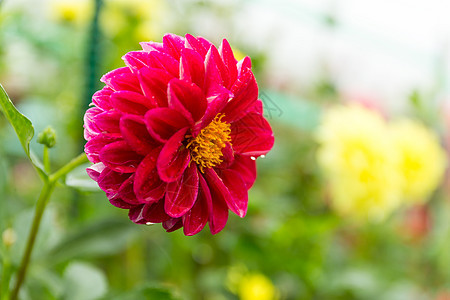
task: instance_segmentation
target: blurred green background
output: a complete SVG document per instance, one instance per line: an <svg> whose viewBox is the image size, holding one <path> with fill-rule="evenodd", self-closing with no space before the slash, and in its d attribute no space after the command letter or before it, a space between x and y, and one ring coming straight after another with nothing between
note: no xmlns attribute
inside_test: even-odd
<svg viewBox="0 0 450 300"><path fill-rule="evenodd" d="M258 160L258 178L249 195L249 210L244 220L231 214L226 228L214 237L206 229L194 237L186 237L179 231L168 234L158 225L138 226L128 220L127 211L115 208L85 175L83 166L65 178L68 186L58 186L45 213L22 299L245 299L450 299L450 208L447 179L443 178L421 204L401 207L381 222L353 222L352 218L339 215L330 204L331 193L326 178L316 159L318 144L315 138L323 111L337 103L356 102L381 109L383 115L408 116L425 124L445 142L447 136L448 112L444 97L448 97L449 71L442 62L449 56L438 47L430 57L419 48L407 48L372 38L379 36L339 20L339 9L349 1L326 1L323 9L311 9L311 1L239 1L87 0L2 0L0 4L0 81L19 110L32 121L37 133L50 124L57 131L57 146L51 150L52 168L58 168L83 150L82 117L94 91L101 88L100 76L111 69L123 66L121 55L140 48L138 42L148 40L161 41L164 33L203 35L218 45L222 38L227 38L239 59L249 54L258 81L266 117L273 127L276 140L274 148L265 159ZM0 230L3 234L2 256L9 257L14 267L19 266L41 182L22 152L20 144L5 118L0 117ZM387 78L385 91L381 73L374 72L375 80L364 67L354 68L365 58L351 55L335 56L335 43L356 43L371 40L360 52L380 54L377 63L388 65L397 58L408 65L410 59L417 63L416 74L428 69L426 81L407 79L395 86ZM30 147L41 156L42 147L34 140ZM244 21L246 15L255 25L247 28ZM349 74L353 74L356 84L349 87ZM316 53L314 62L302 53ZM399 74L410 74L409 70L399 68ZM377 85L374 94L367 82ZM316 34L314 39L302 38Z"/></svg>

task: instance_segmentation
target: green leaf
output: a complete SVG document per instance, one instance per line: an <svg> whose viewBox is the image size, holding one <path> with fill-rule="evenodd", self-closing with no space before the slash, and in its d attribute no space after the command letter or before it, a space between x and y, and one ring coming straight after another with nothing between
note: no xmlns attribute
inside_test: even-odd
<svg viewBox="0 0 450 300"><path fill-rule="evenodd" d="M106 278L102 271L87 263L75 262L69 265L64 272L65 286L65 295L63 298L67 300L90 300L97 299L105 294L108 286Z"/></svg>
<svg viewBox="0 0 450 300"><path fill-rule="evenodd" d="M40 176L44 178L47 176L43 169L42 164L32 152L29 145L34 135L34 129L31 121L18 111L12 102L1 84L0 85L0 109L3 113L8 121L11 125L15 131L24 150L24 151L38 172Z"/></svg>
<svg viewBox="0 0 450 300"><path fill-rule="evenodd" d="M52 247L61 240L62 234L62 230L58 221L58 213L56 208L50 203L43 214L39 230L39 234L37 235L33 251L33 257L40 257L48 253L48 249ZM31 227L34 214L34 208L30 208L16 213L12 227L17 236L17 241L12 245L11 252L11 259L14 264L19 264L25 249L28 235Z"/></svg>
<svg viewBox="0 0 450 300"><path fill-rule="evenodd" d="M137 233L137 226L133 226L134 224L126 220L122 221L112 218L113 219L102 220L80 229L69 235L53 248L50 251L47 256L49 259L48 263L55 263L55 264L77 258L93 257L100 256L109 255L121 252L127 246L127 242L134 237L133 233Z"/></svg>
<svg viewBox="0 0 450 300"><path fill-rule="evenodd" d="M13 127L19 139L26 154L29 155L30 151L29 144L34 134L34 129L30 120L28 119L17 110L9 98L6 92L1 84L0 85L1 92L0 97L0 101L2 111L7 119Z"/></svg>
<svg viewBox="0 0 450 300"><path fill-rule="evenodd" d="M43 295L42 294L45 290L50 296L46 297L46 299L61 299L62 295L64 294L65 290L64 282L60 275L53 271L48 269L46 265L36 264L32 264L30 267L29 276L27 276L27 284L31 300L32 299L42 299Z"/></svg>
<svg viewBox="0 0 450 300"><path fill-rule="evenodd" d="M96 192L96 191L100 192L101 190L96 182L89 177L85 169L92 165L90 163L84 164L76 168L72 171L66 175L65 182L66 185L83 191Z"/></svg>

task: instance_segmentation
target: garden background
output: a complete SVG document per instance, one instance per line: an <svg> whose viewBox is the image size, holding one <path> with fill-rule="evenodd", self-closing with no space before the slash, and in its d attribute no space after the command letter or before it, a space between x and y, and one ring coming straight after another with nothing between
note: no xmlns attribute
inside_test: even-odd
<svg viewBox="0 0 450 300"><path fill-rule="evenodd" d="M249 195L249 210L244 220L231 214L225 230L214 236L206 229L191 238L180 232L167 233L158 225L136 225L129 221L126 211L113 207L94 182L87 177L83 166L68 175L57 187L44 216L21 299L222 299L450 299L450 206L448 179L443 173L430 183L428 190L415 202L404 201L381 218L359 218L365 211L342 212L334 203L333 173L320 164L319 152L326 142L319 137L325 115L339 104L355 103L386 121L403 117L420 124L437 137L436 144L447 156L450 119L450 23L448 1L323 1L301 0L264 1L62 0L2 0L0 4L0 81L17 108L33 122L37 134L50 124L57 132L56 146L50 150L52 167L56 169L83 150L82 120L93 93L103 86L98 78L109 70L123 66L121 58L126 52L140 49L138 42L151 40L160 41L166 32L204 36L218 45L224 37L231 43L237 59L250 55L264 106L264 114L274 129L275 147L265 158L258 160L258 178ZM42 185L37 174L27 159L13 130L4 117L0 117L0 218L2 271L6 261L17 269L25 245L36 200ZM446 167L446 160L426 152L426 164ZM43 149L34 138L30 147L41 157ZM345 185L350 199L354 185ZM377 137L362 133L369 140ZM428 179L419 177L418 184Z"/></svg>

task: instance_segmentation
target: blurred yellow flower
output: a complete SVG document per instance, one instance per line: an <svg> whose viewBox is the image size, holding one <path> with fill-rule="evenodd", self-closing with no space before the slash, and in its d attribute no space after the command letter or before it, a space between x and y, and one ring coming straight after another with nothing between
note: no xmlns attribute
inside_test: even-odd
<svg viewBox="0 0 450 300"><path fill-rule="evenodd" d="M71 23L79 25L85 24L87 22L92 18L93 8L93 1L87 0L51 0L49 5L50 11L49 11L51 19L58 22L62 22Z"/></svg>
<svg viewBox="0 0 450 300"><path fill-rule="evenodd" d="M398 163L398 168L404 179L403 190L402 190L405 200L410 203L424 202L430 195L442 179L444 174L447 163L446 155L439 143L438 137L426 127L419 123L408 119L401 119L392 123L390 127L390 132L394 145L400 152L400 159Z"/></svg>
<svg viewBox="0 0 450 300"><path fill-rule="evenodd" d="M101 21L102 27L106 35L110 37L114 37L121 33L126 28L133 27L134 29L133 38L140 41L153 40L159 39L163 32L160 24L164 21L166 6L164 1L160 0L110 0L105 3L104 11L101 16Z"/></svg>
<svg viewBox="0 0 450 300"><path fill-rule="evenodd" d="M376 112L354 104L347 106L337 106L324 113L322 123L317 132L317 139L320 145L317 154L318 161L330 186L331 200L331 205L339 214L357 219L382 220L402 204L406 204L421 200L425 201L432 191L440 182L445 171L446 161L445 153L439 144L438 139L433 133L422 125L411 120L403 119L389 124Z"/></svg>
<svg viewBox="0 0 450 300"><path fill-rule="evenodd" d="M398 154L390 145L387 135L386 121L376 112L368 110L356 105L335 107L325 113L322 124L318 131L317 137L321 146L318 151L318 162L324 170L330 185L332 199L331 204L338 213L358 219L364 219L381 220L393 211L399 205L401 189L401 178L395 168Z"/></svg>
<svg viewBox="0 0 450 300"><path fill-rule="evenodd" d="M230 291L238 295L240 300L274 300L279 299L279 293L278 289L274 286L270 279L262 274L258 273L250 273L246 267L242 265L238 265L230 268L228 272L227 279L227 286Z"/></svg>
<svg viewBox="0 0 450 300"><path fill-rule="evenodd" d="M277 299L277 293L276 289L272 283L268 278L261 274L252 274L245 276L242 280L240 284L239 292L239 298L242 300L272 300Z"/></svg>
<svg viewBox="0 0 450 300"><path fill-rule="evenodd" d="M166 3L161 0L109 0L103 2L102 10L100 16L100 22L103 33L108 37L113 38L121 34L129 35L129 29L132 30L132 38L139 41L158 40L163 33L163 24L165 19ZM63 22L80 25L86 24L92 19L94 10L94 0L49 0L49 11L51 19L58 22Z"/></svg>

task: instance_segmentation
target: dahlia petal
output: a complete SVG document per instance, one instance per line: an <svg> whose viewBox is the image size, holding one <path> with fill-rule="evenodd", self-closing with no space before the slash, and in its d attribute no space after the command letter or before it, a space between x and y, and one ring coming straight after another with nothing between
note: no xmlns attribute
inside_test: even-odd
<svg viewBox="0 0 450 300"><path fill-rule="evenodd" d="M98 131L98 134L103 133L120 133L119 120L120 122L121 113L114 111L106 111L96 115L93 119L92 122L96 127Z"/></svg>
<svg viewBox="0 0 450 300"><path fill-rule="evenodd" d="M101 131L98 127L94 120L97 115L103 113L103 110L100 109L96 107L90 107L86 112L84 116L84 138L88 141L98 135Z"/></svg>
<svg viewBox="0 0 450 300"><path fill-rule="evenodd" d="M128 179L123 182L118 191L118 197L124 201L128 203L134 205L138 205L142 203L138 201L133 189L134 181L134 174L132 174Z"/></svg>
<svg viewBox="0 0 450 300"><path fill-rule="evenodd" d="M211 95L211 90L217 89L217 85L225 87L227 86L229 79L224 75L226 72L225 67L222 62L217 50L215 46L211 46L206 56L205 61L205 81L204 90L207 96Z"/></svg>
<svg viewBox="0 0 450 300"><path fill-rule="evenodd" d="M209 224L210 230L212 234L216 234L222 230L225 226L227 222L228 218L228 207L226 202L222 194L214 184L213 180L208 178L212 176L207 174L210 172L215 172L211 169L207 169L205 173L205 179L203 176L199 176L200 189L203 191L206 201L208 207L209 217Z"/></svg>
<svg viewBox="0 0 450 300"><path fill-rule="evenodd" d="M119 172L126 173L130 173L134 172L141 161L143 157L132 150L128 144L124 141L117 141L104 146L99 155L100 160L107 166L113 170Z"/></svg>
<svg viewBox="0 0 450 300"><path fill-rule="evenodd" d="M241 217L245 216L247 210L248 196L247 190L244 182L240 177L238 173L230 170L221 170L221 177L212 169L208 169L205 173L208 184L210 188L212 198L216 201L217 196L222 199L226 202L228 208L236 214Z"/></svg>
<svg viewBox="0 0 450 300"><path fill-rule="evenodd" d="M102 163L96 163L87 168L86 171L89 177L93 180L97 182L99 177L101 173L105 168L105 165Z"/></svg>
<svg viewBox="0 0 450 300"><path fill-rule="evenodd" d="M210 46L209 45L206 49L203 45L198 39L193 36L189 34L186 34L185 36L186 40L185 44L186 48L191 49L198 53L202 58L202 62L205 57L207 53Z"/></svg>
<svg viewBox="0 0 450 300"><path fill-rule="evenodd" d="M130 74L131 72L132 71L128 68L130 67L122 67L113 70L107 73L101 77L100 81L104 83L108 86L110 86L110 82L116 77L123 74Z"/></svg>
<svg viewBox="0 0 450 300"><path fill-rule="evenodd" d="M254 160L247 156L239 155L234 156L234 161L230 168L231 169L239 173L239 174L245 182L247 189L250 189L254 183L256 179L256 160Z"/></svg>
<svg viewBox="0 0 450 300"><path fill-rule="evenodd" d="M214 45L211 45L209 49L208 53L205 59L205 70L206 68L205 84L207 89L212 83L208 81L212 81L215 83L220 83L223 87L229 88L230 84L229 85L230 80L228 71L217 49ZM218 79L216 76L216 69L218 72ZM210 73L212 76L210 77Z"/></svg>
<svg viewBox="0 0 450 300"><path fill-rule="evenodd" d="M184 214L182 218L183 222L183 231L186 236L191 236L196 234L202 230L206 224L209 216L208 209L207 197L211 198L210 192L203 189L199 188L197 200L195 202L192 208L185 214Z"/></svg>
<svg viewBox="0 0 450 300"><path fill-rule="evenodd" d="M254 104L258 97L258 87L254 76L250 69L240 75L232 87L230 92L233 92L234 96L227 104L223 110L224 115L225 113L224 121L231 123L246 114L249 109L254 106Z"/></svg>
<svg viewBox="0 0 450 300"><path fill-rule="evenodd" d="M166 229L167 232L172 232L182 227L183 223L181 218L172 218L168 220L163 222L162 223L163 228Z"/></svg>
<svg viewBox="0 0 450 300"><path fill-rule="evenodd" d="M204 62L202 56L198 53L191 49L185 48L181 51L180 64L180 69L179 73L180 75L180 79L192 82L198 86L198 87L203 88L205 79L205 75Z"/></svg>
<svg viewBox="0 0 450 300"><path fill-rule="evenodd" d="M171 217L165 212L164 207L164 201L162 200L155 203L144 204L143 213L144 218L147 222L156 223L160 223L169 220Z"/></svg>
<svg viewBox="0 0 450 300"><path fill-rule="evenodd" d="M145 224L149 222L152 223L160 223L169 220L171 217L164 212L164 201L159 201L155 203L142 204L134 207L129 211L128 216L130 220L137 224Z"/></svg>
<svg viewBox="0 0 450 300"><path fill-rule="evenodd" d="M84 117L84 121L90 123L92 123L95 116L96 116L99 114L104 113L104 110L103 110L99 108L94 106L95 107L90 107L86 112Z"/></svg>
<svg viewBox="0 0 450 300"><path fill-rule="evenodd" d="M248 112L252 112L263 115L263 102L259 99L257 99L248 111Z"/></svg>
<svg viewBox="0 0 450 300"><path fill-rule="evenodd" d="M143 68L138 71L138 78L142 91L146 97L150 99L153 106L167 107L167 85L170 80L174 77L166 71L161 69L153 68Z"/></svg>
<svg viewBox="0 0 450 300"><path fill-rule="evenodd" d="M166 142L173 134L182 128L189 126L190 124L183 115L179 112L173 109L169 108L156 108L147 112L145 116L145 122L148 131L152 137L158 141L162 142Z"/></svg>
<svg viewBox="0 0 450 300"><path fill-rule="evenodd" d="M113 107L117 110L124 113L128 113L140 115L144 115L149 109L154 107L153 103L149 99L142 95L142 94L130 91L117 91L119 92L114 92L111 96L110 100Z"/></svg>
<svg viewBox="0 0 450 300"><path fill-rule="evenodd" d="M246 56L237 63L238 75L239 75L243 72L249 69L251 69L251 65L252 66L250 57Z"/></svg>
<svg viewBox="0 0 450 300"><path fill-rule="evenodd" d="M129 178L130 174L116 172L111 169L107 167L105 167L100 174L97 181L99 186L102 190L108 194L108 198L112 198L117 195L119 189L123 182Z"/></svg>
<svg viewBox="0 0 450 300"><path fill-rule="evenodd" d="M122 58L127 66L131 69L132 72L136 72L143 67L148 67L149 65L149 57L148 52L142 51L131 51L124 55Z"/></svg>
<svg viewBox="0 0 450 300"><path fill-rule="evenodd" d="M145 52L157 51L161 51L164 52L164 47L162 43L150 41L148 42L140 42L141 47L142 47Z"/></svg>
<svg viewBox="0 0 450 300"><path fill-rule="evenodd" d="M206 110L207 106L207 102L205 97L201 89L197 85L184 81L174 78L169 82L168 89L168 101L169 107L175 110L183 112L184 116L193 123L199 120L204 114Z"/></svg>
<svg viewBox="0 0 450 300"><path fill-rule="evenodd" d="M153 51L149 53L150 61L150 67L155 68L161 69L165 70L173 76L176 77L180 76L179 75L179 61L174 58L170 55L163 52L162 52Z"/></svg>
<svg viewBox="0 0 450 300"><path fill-rule="evenodd" d="M129 73L125 72L118 74L111 75L111 76L106 78L105 81L108 87L115 91L120 91L124 90L136 92L141 92L141 88L136 73L132 73L129 69L128 67L125 68L129 70Z"/></svg>
<svg viewBox="0 0 450 300"><path fill-rule="evenodd" d="M99 153L102 149L105 146L110 143L115 142L121 140L120 135L116 134L99 134L88 141L85 146L85 152L89 160L93 163L99 163L100 161L99 157Z"/></svg>
<svg viewBox="0 0 450 300"><path fill-rule="evenodd" d="M272 148L274 141L273 133L269 124L263 116L255 113L248 113L246 116L231 124L231 134L230 134L234 151L239 154L257 156L264 155Z"/></svg>
<svg viewBox="0 0 450 300"><path fill-rule="evenodd" d="M144 204L140 204L142 205L135 206L129 209L129 211L128 216L130 220L136 224L144 224L147 222L144 217L143 210L145 206Z"/></svg>
<svg viewBox="0 0 450 300"><path fill-rule="evenodd" d="M132 149L139 154L146 155L159 144L156 140L152 138L147 130L146 126L142 117L137 116L133 115L124 115L120 120L120 129L123 136L125 140Z"/></svg>
<svg viewBox="0 0 450 300"><path fill-rule="evenodd" d="M220 176L225 186L228 190L232 198L225 198L230 200L227 203L229 208L237 215L242 218L246 215L248 203L248 190L244 181L238 172L229 169L225 169L220 171Z"/></svg>
<svg viewBox="0 0 450 300"><path fill-rule="evenodd" d="M230 96L230 92L225 88L221 87L215 94L207 98L208 106L203 117L197 122L193 128L192 132L195 137L200 130L207 126L217 115L217 114L221 112L227 103Z"/></svg>
<svg viewBox="0 0 450 300"><path fill-rule="evenodd" d="M109 110L113 107L110 103L110 96L114 91L108 87L106 86L101 90L95 92L92 98L92 102L99 108L103 110Z"/></svg>
<svg viewBox="0 0 450 300"><path fill-rule="evenodd" d="M137 169L135 174L134 187L133 187L135 194L140 202L148 203L152 203L157 201L163 197L165 192L166 183L162 182L159 177L156 167L157 158L159 154L160 148L156 148L151 152L142 160Z"/></svg>
<svg viewBox="0 0 450 300"><path fill-rule="evenodd" d="M169 33L163 36L163 46L165 51L176 59L179 60L181 52L181 49L185 48L184 47L185 41L183 37L173 34Z"/></svg>
<svg viewBox="0 0 450 300"><path fill-rule="evenodd" d="M210 103L214 101L219 97L223 95L227 96L227 101L235 96L234 95L229 89L228 89L222 86L223 85L215 84L217 85L212 85L210 89L208 91L206 95L205 93L207 100L207 102Z"/></svg>
<svg viewBox="0 0 450 300"><path fill-rule="evenodd" d="M167 185L167 189L165 197L165 208L166 213L172 217L177 218L182 216L191 209L195 202L198 194L199 178L196 164L192 164L191 166L186 169L180 179L176 181L172 182Z"/></svg>
<svg viewBox="0 0 450 300"><path fill-rule="evenodd" d="M116 207L123 209L132 209L136 206L135 205L128 203L116 195L115 196L111 196L107 194L108 199L111 204Z"/></svg>
<svg viewBox="0 0 450 300"><path fill-rule="evenodd" d="M206 39L200 36L198 37L197 38L198 42L202 45L204 49L209 50L211 46L214 46L215 47L213 43L212 43Z"/></svg>
<svg viewBox="0 0 450 300"><path fill-rule="evenodd" d="M182 147L182 142L188 129L186 128L180 130L171 137L167 142L162 149L157 161L157 167L159 175L162 180L166 182L172 182L178 180L181 176L188 165L190 160L189 152L186 148Z"/></svg>
<svg viewBox="0 0 450 300"><path fill-rule="evenodd" d="M226 145L222 150L222 163L216 167L220 169L227 169L234 161L234 152L232 147L230 143L226 143Z"/></svg>
<svg viewBox="0 0 450 300"><path fill-rule="evenodd" d="M238 74L236 63L237 65L237 61L235 58L232 50L231 47L226 39L223 39L221 46L219 48L219 52L224 64L226 67L228 71L229 81L229 85L233 85L237 78L237 72Z"/></svg>

